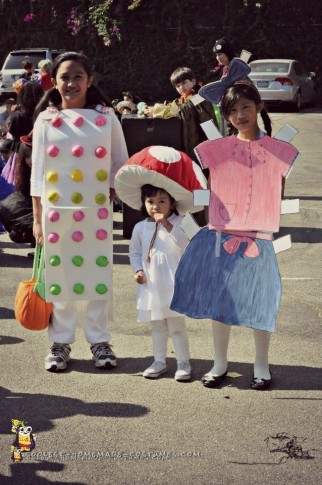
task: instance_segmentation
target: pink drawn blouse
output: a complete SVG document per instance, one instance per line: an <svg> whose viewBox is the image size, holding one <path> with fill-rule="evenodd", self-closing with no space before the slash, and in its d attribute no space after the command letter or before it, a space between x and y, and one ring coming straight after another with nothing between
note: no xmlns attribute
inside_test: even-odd
<svg viewBox="0 0 322 485"><path fill-rule="evenodd" d="M209 211L209 225L219 230L277 232L279 228L282 182L282 178L288 175L298 154L297 149L288 143L266 135L258 140L249 142L240 140L234 136L211 141L206 141L198 145L195 150L204 168L209 168L211 177L211 193Z"/></svg>

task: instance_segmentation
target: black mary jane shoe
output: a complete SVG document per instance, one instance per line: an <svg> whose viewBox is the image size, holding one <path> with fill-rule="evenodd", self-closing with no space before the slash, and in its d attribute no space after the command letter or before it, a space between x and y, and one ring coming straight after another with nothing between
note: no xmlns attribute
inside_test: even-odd
<svg viewBox="0 0 322 485"><path fill-rule="evenodd" d="M261 391L262 390L268 389L271 385L272 381L272 378L268 379L254 378L253 379L250 386L251 386L252 389Z"/></svg>
<svg viewBox="0 0 322 485"><path fill-rule="evenodd" d="M210 374L209 373L202 376L201 381L204 387L211 388L215 388L219 386L227 375L227 370L225 373L220 376L214 376Z"/></svg>

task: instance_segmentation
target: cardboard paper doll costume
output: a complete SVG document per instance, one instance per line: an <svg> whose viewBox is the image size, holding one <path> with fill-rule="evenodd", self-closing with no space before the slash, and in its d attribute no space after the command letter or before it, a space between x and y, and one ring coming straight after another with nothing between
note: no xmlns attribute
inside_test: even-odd
<svg viewBox="0 0 322 485"><path fill-rule="evenodd" d="M42 196L44 239L46 262L46 301L95 300L110 299L112 290L112 211L109 200L111 162L110 145L112 124L109 108L97 107L96 110L68 109L59 112L53 109L40 114L41 119L35 126L33 138L37 137L43 153L36 153L34 156L43 157L43 171L44 175Z"/></svg>
<svg viewBox="0 0 322 485"><path fill-rule="evenodd" d="M196 151L204 168L209 168L211 177L211 194L209 210L209 225L199 231L189 244L179 264L176 275L174 296L170 308L193 318L208 318L232 325L240 325L271 332L275 330L275 323L281 295L280 277L272 242L272 233L279 230L282 176L287 177L298 154L296 148L285 142L264 135L258 140L248 142L239 140L234 136L212 141L205 141L197 147Z"/></svg>

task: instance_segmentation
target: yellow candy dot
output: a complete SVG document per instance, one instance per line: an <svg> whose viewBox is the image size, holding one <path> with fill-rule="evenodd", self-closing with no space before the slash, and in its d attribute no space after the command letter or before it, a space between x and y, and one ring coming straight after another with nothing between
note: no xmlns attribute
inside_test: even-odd
<svg viewBox="0 0 322 485"><path fill-rule="evenodd" d="M106 204L105 203L107 198L105 194L101 193L100 193L95 196L95 202L100 205Z"/></svg>
<svg viewBox="0 0 322 485"><path fill-rule="evenodd" d="M83 198L82 194L78 192L73 192L75 193L72 193L71 197L71 201L76 204L80 204L82 202Z"/></svg>
<svg viewBox="0 0 322 485"><path fill-rule="evenodd" d="M96 172L96 177L98 181L104 181L108 178L108 174L106 170L101 169Z"/></svg>
<svg viewBox="0 0 322 485"><path fill-rule="evenodd" d="M59 197L59 195L56 191L52 190L50 190L47 195L47 197L48 201L53 202L53 203L58 201Z"/></svg>
<svg viewBox="0 0 322 485"><path fill-rule="evenodd" d="M70 174L71 179L75 181L76 182L82 182L83 180L83 174L81 170L77 169L74 169Z"/></svg>
<svg viewBox="0 0 322 485"><path fill-rule="evenodd" d="M47 181L50 183L56 183L58 180L58 173L55 171L49 171L46 176Z"/></svg>

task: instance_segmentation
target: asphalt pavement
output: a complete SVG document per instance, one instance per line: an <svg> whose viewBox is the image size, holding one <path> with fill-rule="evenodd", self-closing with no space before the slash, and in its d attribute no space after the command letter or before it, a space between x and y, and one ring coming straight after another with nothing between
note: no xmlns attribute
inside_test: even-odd
<svg viewBox="0 0 322 485"><path fill-rule="evenodd" d="M298 114L273 112L273 135L286 122L300 130L293 142L302 154L286 183L286 198L300 198L300 213L282 215L280 235L291 234L293 242L292 248L277 255L283 284L283 296L278 318L277 332L272 338L270 360L274 384L270 390L262 392L250 390L254 352L251 330L240 328L233 328L229 354L229 372L237 373L217 389L205 389L200 382L200 377L212 367L213 350L210 321L186 319L190 340L193 374L191 382L179 383L174 380L175 362L172 346L169 341L168 373L157 380L145 380L140 373L151 363L151 341L149 325L136 323L135 286L127 255L129 241L123 238L121 213L114 213L114 321L111 325L114 349L118 357L118 367L108 372L95 369L80 323L67 372L57 374L44 371L44 360L49 348L46 331L32 332L24 329L14 318L13 304L18 281L30 278L32 261L26 257L31 247L12 243L6 234L0 236L0 370L0 483L26 485L61 484L86 485L211 485L309 485L322 483L321 401L322 239L322 110L305 110ZM10 449L16 436L11 431L12 419L26 420L36 436L35 448L29 453L24 453L22 462L13 462Z"/></svg>

